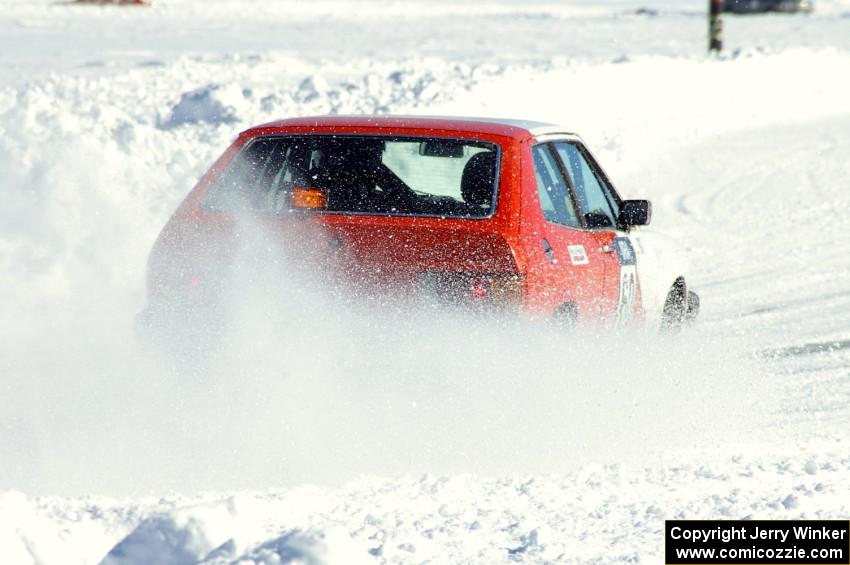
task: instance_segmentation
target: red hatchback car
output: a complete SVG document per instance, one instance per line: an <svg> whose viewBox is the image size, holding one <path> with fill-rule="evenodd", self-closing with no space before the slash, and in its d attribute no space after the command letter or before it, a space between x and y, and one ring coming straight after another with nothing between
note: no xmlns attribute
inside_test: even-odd
<svg viewBox="0 0 850 565"><path fill-rule="evenodd" d="M280 236L279 243L311 248L292 268L326 272L325 266L333 265L332 279L360 292L409 297L447 304L513 310L523 317L565 321L599 320L626 326L642 322L675 327L696 316L699 299L688 291L685 274L667 240L650 229L651 205L646 200L623 200L581 139L563 128L548 124L510 120L438 117L330 116L290 119L257 126L243 132L200 180L162 231L150 255L148 269L148 306L140 316L141 325L188 324L218 307L217 281L236 245L239 218L249 217Z"/></svg>

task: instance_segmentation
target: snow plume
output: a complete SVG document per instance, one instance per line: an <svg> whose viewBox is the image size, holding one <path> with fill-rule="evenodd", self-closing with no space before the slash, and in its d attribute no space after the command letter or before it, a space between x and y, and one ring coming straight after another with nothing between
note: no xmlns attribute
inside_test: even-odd
<svg viewBox="0 0 850 565"><path fill-rule="evenodd" d="M386 309L369 296L341 297L326 284L322 269L298 271L292 249L307 249L315 233L285 240L248 221L242 224L243 247L227 292L234 321L220 341L189 364L158 356L105 318L96 318L61 339L46 331L43 339L17 343L2 404L3 426L16 441L0 443L1 460L23 462L18 472L7 470L3 481L31 492L121 494L180 490L264 488L302 483L341 484L361 474L390 475L473 472L486 474L572 471L591 463L634 461L637 465L665 451L749 441L741 432L757 433L761 416L768 408L746 346L694 330L665 340L651 334L614 334L587 330L565 335L543 326L420 308Z"/></svg>
<svg viewBox="0 0 850 565"><path fill-rule="evenodd" d="M734 344L694 331L670 339L642 333L613 334L589 329L566 335L546 326L452 312L436 312L426 306L386 304L374 296L341 296L328 285L321 269L300 270L292 250L307 249L318 235L311 232L285 240L261 227L242 221L243 247L228 289L233 325L217 347L204 353L202 365L182 366L165 382L162 397L178 399L181 406L170 418L184 433L164 439L167 451L193 452L192 479L184 488L320 483L337 484L361 474L387 475L473 472L487 474L566 471L594 462L633 461L639 464L662 452L750 441L741 432L758 430L760 416L769 408L744 344Z"/></svg>

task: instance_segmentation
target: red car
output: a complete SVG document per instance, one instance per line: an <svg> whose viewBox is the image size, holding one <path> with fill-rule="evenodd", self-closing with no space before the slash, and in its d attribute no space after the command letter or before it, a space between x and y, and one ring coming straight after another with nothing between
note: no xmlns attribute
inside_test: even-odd
<svg viewBox="0 0 850 565"><path fill-rule="evenodd" d="M684 272L664 238L645 227L651 220L651 204L645 200L623 200L578 135L551 124L509 120L437 117L329 116L288 119L254 127L242 133L200 180L163 229L151 253L148 268L148 308L139 316L143 325L176 323L184 325L219 308L219 280L240 238L239 219L248 217L273 233L283 247L300 248L300 259L289 268L322 271L322 276L352 290L351 296L375 295L514 312L525 318L558 320L570 324L584 319L627 325L643 322L675 327L696 316L699 299L688 290Z"/></svg>

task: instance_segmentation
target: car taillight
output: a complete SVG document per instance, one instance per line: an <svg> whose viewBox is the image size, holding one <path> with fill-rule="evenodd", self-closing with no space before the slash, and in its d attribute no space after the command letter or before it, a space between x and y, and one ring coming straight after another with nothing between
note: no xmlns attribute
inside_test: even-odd
<svg viewBox="0 0 850 565"><path fill-rule="evenodd" d="M488 299L498 302L502 302L508 304L517 304L521 301L523 286L523 280L521 276L516 274L499 274L488 277L489 286L487 295Z"/></svg>
<svg viewBox="0 0 850 565"><path fill-rule="evenodd" d="M486 298L488 296L490 288L490 281L485 278L473 278L470 283L469 289L470 297L473 300Z"/></svg>
<svg viewBox="0 0 850 565"><path fill-rule="evenodd" d="M297 209L323 209L327 208L327 194L322 190L318 188L308 187L298 187L291 190L290 203L291 207Z"/></svg>
<svg viewBox="0 0 850 565"><path fill-rule="evenodd" d="M519 304L522 294L522 277L514 273L496 273L476 274L451 272L430 272L423 275L420 280L420 287L422 295L426 298L440 303L491 306L506 306Z"/></svg>

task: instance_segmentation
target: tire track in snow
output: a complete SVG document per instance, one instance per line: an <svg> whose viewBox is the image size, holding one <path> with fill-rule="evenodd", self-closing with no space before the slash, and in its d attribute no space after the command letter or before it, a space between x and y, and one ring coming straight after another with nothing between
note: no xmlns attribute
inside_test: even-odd
<svg viewBox="0 0 850 565"><path fill-rule="evenodd" d="M850 419L850 350L850 243L844 235L844 215L850 203L850 166L842 156L850 153L850 116L838 119L746 131L701 141L672 154L667 161L673 171L680 159L685 163L691 154L712 156L673 174L668 191L673 192L677 179L687 175L694 190L672 200L669 213L676 214L683 204L695 214L680 214L679 237L695 249L697 261L692 261L699 282L693 286L703 295L703 326L719 336L730 333L752 343L753 352L763 359L763 377L775 383L773 394L782 408L772 423L793 441L806 442L812 437L841 438ZM745 156L746 166L729 167L729 161Z"/></svg>

